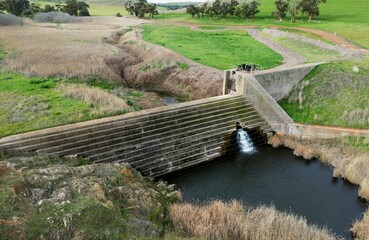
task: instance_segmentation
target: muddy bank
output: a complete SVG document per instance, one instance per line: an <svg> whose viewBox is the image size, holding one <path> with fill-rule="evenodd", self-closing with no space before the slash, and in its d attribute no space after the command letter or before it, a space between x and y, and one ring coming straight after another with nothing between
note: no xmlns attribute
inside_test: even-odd
<svg viewBox="0 0 369 240"><path fill-rule="evenodd" d="M284 146L293 149L295 156L301 156L307 160L317 158L322 162L331 166L334 168L333 176L334 178L341 177L346 180L359 186L358 196L368 201L369 199L369 153L364 150L360 150L350 145L339 139L320 139L302 140L298 138L281 134L276 134L268 139L268 143L275 147ZM356 221L351 229L354 235L359 239L369 239L369 209L364 214L362 221Z"/></svg>

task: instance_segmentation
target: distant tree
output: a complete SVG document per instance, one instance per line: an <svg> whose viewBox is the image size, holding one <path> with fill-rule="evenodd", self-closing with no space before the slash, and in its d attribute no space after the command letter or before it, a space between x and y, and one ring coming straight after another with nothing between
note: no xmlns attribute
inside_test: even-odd
<svg viewBox="0 0 369 240"><path fill-rule="evenodd" d="M194 5L191 5L186 8L186 13L190 14L190 16L191 14L193 19L195 15L199 15L200 13L200 8Z"/></svg>
<svg viewBox="0 0 369 240"><path fill-rule="evenodd" d="M6 9L5 8L5 4L2 0L0 3L0 13L3 13Z"/></svg>
<svg viewBox="0 0 369 240"><path fill-rule="evenodd" d="M63 11L67 13L72 16L78 16L78 4L77 0L66 0L66 4L64 8L63 7Z"/></svg>
<svg viewBox="0 0 369 240"><path fill-rule="evenodd" d="M46 6L45 4L44 11L45 12L52 12L57 11L55 7L47 4Z"/></svg>
<svg viewBox="0 0 369 240"><path fill-rule="evenodd" d="M2 4L2 9L14 15L19 16L25 11L30 8L30 4L28 0L4 0Z"/></svg>
<svg viewBox="0 0 369 240"><path fill-rule="evenodd" d="M55 4L55 7L56 11L64 12L65 5L61 4L62 3L59 3Z"/></svg>
<svg viewBox="0 0 369 240"><path fill-rule="evenodd" d="M256 14L260 13L260 10L257 8L261 5L260 4L257 0L253 0L248 4L249 6L249 14L252 19L252 21L253 21Z"/></svg>
<svg viewBox="0 0 369 240"><path fill-rule="evenodd" d="M209 6L211 5L207 6L206 13L209 17L210 19L211 21L212 19L215 14L215 12L213 6Z"/></svg>
<svg viewBox="0 0 369 240"><path fill-rule="evenodd" d="M88 8L89 9L90 7L87 3L83 2L77 2L78 10L78 16L90 16Z"/></svg>
<svg viewBox="0 0 369 240"><path fill-rule="evenodd" d="M291 20L294 24L296 21L296 17L299 11L300 11L301 1L302 0L289 0L289 12L291 16Z"/></svg>
<svg viewBox="0 0 369 240"><path fill-rule="evenodd" d="M219 9L219 12L222 17L222 19L225 19L230 12L231 8L231 4L229 2L223 1L223 3L222 1Z"/></svg>
<svg viewBox="0 0 369 240"><path fill-rule="evenodd" d="M242 5L238 5L235 9L234 12L234 14L239 20L242 15Z"/></svg>
<svg viewBox="0 0 369 240"><path fill-rule="evenodd" d="M229 14L231 15L235 15L235 11L237 6L239 5L239 1L237 0L231 0L230 3L230 9Z"/></svg>
<svg viewBox="0 0 369 240"><path fill-rule="evenodd" d="M240 15L242 15L247 21L250 17L250 8L249 3L242 3L240 6L239 11L240 9Z"/></svg>
<svg viewBox="0 0 369 240"><path fill-rule="evenodd" d="M208 3L206 2L204 3L200 6L199 11L202 19L203 18L204 18L207 13L208 5Z"/></svg>
<svg viewBox="0 0 369 240"><path fill-rule="evenodd" d="M156 4L149 4L147 5L146 14L147 12L152 19L154 16L159 14L157 10L157 8Z"/></svg>
<svg viewBox="0 0 369 240"><path fill-rule="evenodd" d="M286 0L276 0L275 3L277 10L272 13L272 15L277 17L280 22L282 22L284 17L285 17L288 10L289 4Z"/></svg>
<svg viewBox="0 0 369 240"><path fill-rule="evenodd" d="M304 12L308 13L308 19L309 23L311 21L313 17L318 16L319 16L319 6L317 6L321 3L326 3L326 0L303 0L301 4L300 5L301 12L304 13Z"/></svg>
<svg viewBox="0 0 369 240"><path fill-rule="evenodd" d="M221 1L219 0L215 0L212 5L212 9L215 15L218 17L221 11Z"/></svg>
<svg viewBox="0 0 369 240"><path fill-rule="evenodd" d="M128 12L132 15L134 15L140 18L143 18L147 13L150 14L151 17L158 14L156 7L156 4L150 4L145 0L138 0L138 2L132 3L132 1L129 1L124 4L126 11Z"/></svg>

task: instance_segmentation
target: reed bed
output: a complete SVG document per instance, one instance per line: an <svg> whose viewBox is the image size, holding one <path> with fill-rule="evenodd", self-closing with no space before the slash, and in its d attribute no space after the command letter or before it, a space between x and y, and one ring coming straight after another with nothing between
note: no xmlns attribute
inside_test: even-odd
<svg viewBox="0 0 369 240"><path fill-rule="evenodd" d="M176 233L182 236L213 240L220 239L236 240L251 239L332 239L338 239L335 235L328 230L314 225L308 225L306 219L292 214L283 213L278 211L273 207L262 206L257 208L251 208L243 206L239 201L234 201L227 203L220 201L215 201L203 206L186 203L187 204L175 204L170 207L169 213L171 222Z"/></svg>
<svg viewBox="0 0 369 240"><path fill-rule="evenodd" d="M98 88L79 84L59 84L58 88L64 96L69 97L73 99L80 100L95 108L92 113L92 114L97 116L108 115L125 112L129 112L130 108L124 100L116 96Z"/></svg>
<svg viewBox="0 0 369 240"><path fill-rule="evenodd" d="M358 196L368 201L369 201L369 151L365 148L368 146L355 145L359 142L364 145L369 141L369 138L354 141L345 139L322 139L302 140L292 136L277 134L269 138L268 141L274 147L284 146L293 149L295 155L304 157L306 159L318 158L321 161L334 167L333 177L341 177L359 186ZM364 214L363 219L355 222L351 230L358 239L369 239L369 208ZM353 145L349 145L350 141Z"/></svg>

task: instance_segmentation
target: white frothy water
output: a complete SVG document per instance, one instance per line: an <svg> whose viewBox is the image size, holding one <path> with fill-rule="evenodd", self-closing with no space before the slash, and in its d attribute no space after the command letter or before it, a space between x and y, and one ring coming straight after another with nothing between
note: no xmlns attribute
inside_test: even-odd
<svg viewBox="0 0 369 240"><path fill-rule="evenodd" d="M241 151L245 153L251 153L255 151L255 149L253 145L252 141L248 135L247 132L240 128L240 129L237 130L237 141L239 145Z"/></svg>

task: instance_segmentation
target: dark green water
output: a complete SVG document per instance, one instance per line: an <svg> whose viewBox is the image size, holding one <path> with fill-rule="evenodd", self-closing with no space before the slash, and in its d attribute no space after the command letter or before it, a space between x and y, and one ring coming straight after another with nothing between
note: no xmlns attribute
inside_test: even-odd
<svg viewBox="0 0 369 240"><path fill-rule="evenodd" d="M317 160L307 161L299 157L294 156L291 150L284 148L275 149L270 146L265 145L257 148L257 153L249 154L240 153L229 160L219 161L184 171L166 178L167 182L176 184L181 190L185 201L205 202L214 199L228 200L235 199L241 200L247 205L256 206L273 204L278 210L291 212L304 217L311 223L326 227L347 239L352 238L349 230L355 219L361 219L367 205L358 198L358 188L346 181L332 178L333 169L321 163Z"/></svg>

